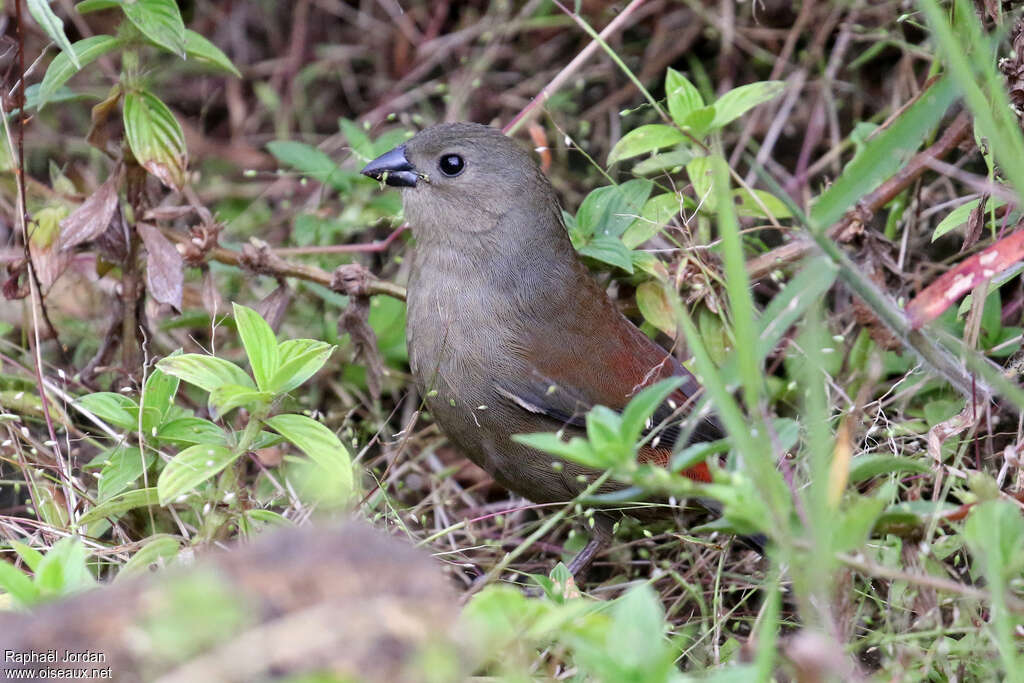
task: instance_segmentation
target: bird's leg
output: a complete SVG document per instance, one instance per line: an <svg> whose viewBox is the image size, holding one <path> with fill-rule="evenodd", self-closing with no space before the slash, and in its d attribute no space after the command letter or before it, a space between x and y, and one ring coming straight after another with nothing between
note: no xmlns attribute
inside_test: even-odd
<svg viewBox="0 0 1024 683"><path fill-rule="evenodd" d="M609 546L613 537L613 521L602 513L594 517L594 523L591 529L591 538L584 547L572 560L567 567L573 577L581 577L585 572L597 554Z"/></svg>

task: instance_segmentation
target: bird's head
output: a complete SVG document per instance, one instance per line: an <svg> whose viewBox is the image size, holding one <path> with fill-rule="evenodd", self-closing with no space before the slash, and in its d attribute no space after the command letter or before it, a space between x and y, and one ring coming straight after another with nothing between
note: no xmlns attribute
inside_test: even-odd
<svg viewBox="0 0 1024 683"><path fill-rule="evenodd" d="M405 216L422 241L435 238L448 241L473 234L489 233L511 222L501 220L511 214L542 216L541 221L511 221L518 231L551 230L551 217L558 228L557 202L549 181L545 178L527 150L495 128L473 123L440 124L425 129L401 145L375 159L362 170L363 174L402 189Z"/></svg>

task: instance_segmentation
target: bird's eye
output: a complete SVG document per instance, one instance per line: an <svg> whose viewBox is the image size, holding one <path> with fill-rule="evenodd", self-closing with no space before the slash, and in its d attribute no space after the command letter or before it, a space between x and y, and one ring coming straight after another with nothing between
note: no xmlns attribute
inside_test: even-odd
<svg viewBox="0 0 1024 683"><path fill-rule="evenodd" d="M463 157L457 154L445 154L440 158L439 165L440 170L447 176L452 177L456 176L462 173L466 165Z"/></svg>

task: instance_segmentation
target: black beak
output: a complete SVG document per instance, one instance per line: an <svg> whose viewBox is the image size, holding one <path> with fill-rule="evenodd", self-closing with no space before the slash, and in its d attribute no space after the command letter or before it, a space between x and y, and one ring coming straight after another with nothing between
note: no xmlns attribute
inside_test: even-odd
<svg viewBox="0 0 1024 683"><path fill-rule="evenodd" d="M419 176L415 168L408 160L405 153L405 145L401 145L374 159L360 172L364 175L385 182L388 186L403 187L416 187Z"/></svg>

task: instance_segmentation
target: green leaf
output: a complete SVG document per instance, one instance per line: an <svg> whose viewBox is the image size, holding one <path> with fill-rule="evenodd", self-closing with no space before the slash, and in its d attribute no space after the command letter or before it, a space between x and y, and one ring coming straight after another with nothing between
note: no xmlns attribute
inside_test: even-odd
<svg viewBox="0 0 1024 683"><path fill-rule="evenodd" d="M234 303L233 310L238 332L246 351L258 387L263 391L276 391L271 383L271 379L277 371L279 366L278 346L275 334L267 322L253 309Z"/></svg>
<svg viewBox="0 0 1024 683"><path fill-rule="evenodd" d="M117 37L106 35L97 35L77 42L71 45L70 51L60 53L53 59L48 68L38 91L37 107L40 111L45 105L66 82L82 68L104 55L122 46L125 42ZM74 61L70 56L73 52Z"/></svg>
<svg viewBox="0 0 1024 683"><path fill-rule="evenodd" d="M681 127L686 125L686 121L691 112L704 107L703 99L695 86L684 76L673 68L668 68L665 81L665 88L669 112L674 122Z"/></svg>
<svg viewBox="0 0 1024 683"><path fill-rule="evenodd" d="M123 0L84 0L75 5L75 9L82 14L109 9L121 6Z"/></svg>
<svg viewBox="0 0 1024 683"><path fill-rule="evenodd" d="M178 444L203 444L226 445L226 437L224 431L211 421L195 417L182 417L168 422L160 426L156 435L158 439Z"/></svg>
<svg viewBox="0 0 1024 683"><path fill-rule="evenodd" d="M0 560L0 587L15 600L17 604L23 607L27 607L38 603L40 598L40 590L32 581L30 577L7 561Z"/></svg>
<svg viewBox="0 0 1024 683"><path fill-rule="evenodd" d="M267 143L267 148L278 161L325 185L329 185L341 193L347 193L351 188L353 177L359 175L344 171L324 152L307 144L293 141L278 140Z"/></svg>
<svg viewBox="0 0 1024 683"><path fill-rule="evenodd" d="M241 454L222 446L199 444L184 449L165 465L157 484L158 497L161 505L167 505L181 496L190 492L199 485L217 474L235 461Z"/></svg>
<svg viewBox="0 0 1024 683"><path fill-rule="evenodd" d="M142 419L142 425L146 438L155 434L157 429L167 415L174 403L180 380L179 378L162 372L159 368L155 368L147 379L142 399L143 414Z"/></svg>
<svg viewBox="0 0 1024 683"><path fill-rule="evenodd" d="M350 147L353 153L360 162L365 163L369 162L378 156L375 152L374 146L365 130L357 123L343 117L338 120L339 128L343 132Z"/></svg>
<svg viewBox="0 0 1024 683"><path fill-rule="evenodd" d="M274 393L265 391L260 391L247 387L231 384L224 384L211 391L209 397L209 403L215 416L222 417L232 410L241 406L268 405L273 399Z"/></svg>
<svg viewBox="0 0 1024 683"><path fill-rule="evenodd" d="M123 109L125 136L138 163L168 187L179 190L184 186L188 157L183 131L170 109L154 95L148 91L125 93Z"/></svg>
<svg viewBox="0 0 1024 683"><path fill-rule="evenodd" d="M32 16L43 30L57 45L63 53L67 54L76 70L80 70L82 66L65 33L62 20L52 11L48 0L27 0L27 7Z"/></svg>
<svg viewBox="0 0 1024 683"><path fill-rule="evenodd" d="M714 105L710 105L693 111L686 117L683 128L690 131L693 136L699 138L705 136L711 128L716 115L716 109Z"/></svg>
<svg viewBox="0 0 1024 683"><path fill-rule="evenodd" d="M792 217L791 211L786 204L773 195L763 190L738 188L733 190L733 194L737 214L741 216L768 219L772 217L779 219Z"/></svg>
<svg viewBox="0 0 1024 683"><path fill-rule="evenodd" d="M904 166L939 122L958 95L953 79L943 76L928 88L921 97L907 108L888 126L866 144L862 152L844 168L839 178L820 195L810 211L814 229L822 230L838 221L849 208Z"/></svg>
<svg viewBox="0 0 1024 683"><path fill-rule="evenodd" d="M607 162L609 166L621 160L630 158L682 142L686 139L683 133L676 128L661 124L650 124L641 126L630 131L615 144L609 154Z"/></svg>
<svg viewBox="0 0 1024 683"><path fill-rule="evenodd" d="M926 473L930 471L930 466L927 462L920 459L894 456L888 454L879 453L875 454L865 454L853 458L849 473L849 482L858 483L879 475L895 473Z"/></svg>
<svg viewBox="0 0 1024 683"><path fill-rule="evenodd" d="M622 235L622 241L628 248L632 249L649 240L668 224L680 211L681 205L681 198L672 192L667 192L648 199L640 213L640 217L636 219Z"/></svg>
<svg viewBox="0 0 1024 683"><path fill-rule="evenodd" d="M306 416L286 413L274 416L266 420L266 424L279 433L313 460L329 479L336 482L346 499L350 494L353 486L352 471L349 453L334 433L322 424Z"/></svg>
<svg viewBox="0 0 1024 683"><path fill-rule="evenodd" d="M42 553L28 545L12 538L9 542L10 545L24 562L33 572L38 570L39 565L43 558Z"/></svg>
<svg viewBox="0 0 1024 683"><path fill-rule="evenodd" d="M582 202L576 215L576 224L583 235L605 235L619 237L640 214L653 186L651 181L644 179L635 179L618 185L612 185L594 189Z"/></svg>
<svg viewBox="0 0 1024 683"><path fill-rule="evenodd" d="M101 470L98 485L98 498L100 502L106 501L124 490L140 478L142 474L153 462L153 455L148 452L144 458L139 448L122 445L107 452L106 462Z"/></svg>
<svg viewBox="0 0 1024 683"><path fill-rule="evenodd" d="M198 61L212 66L240 78L242 75L225 53L199 33L185 28L185 51L188 56Z"/></svg>
<svg viewBox="0 0 1024 683"><path fill-rule="evenodd" d="M122 0L121 6L126 16L149 40L183 58L186 58L186 35L183 21L175 0Z"/></svg>
<svg viewBox="0 0 1024 683"><path fill-rule="evenodd" d="M975 199L965 203L954 209L941 220L934 230L931 239L932 242L965 224L968 220L971 213L979 206L980 199ZM986 210L995 210L1005 205L1006 201L996 198L990 198L986 206Z"/></svg>
<svg viewBox="0 0 1024 683"><path fill-rule="evenodd" d="M633 273L633 266L630 251L618 237L608 236L598 236L577 250L579 254L620 268L629 273Z"/></svg>
<svg viewBox="0 0 1024 683"><path fill-rule="evenodd" d="M676 318L674 308L669 300L663 284L656 281L647 281L640 284L636 290L636 298L637 304L644 319L669 336L675 336L677 329Z"/></svg>
<svg viewBox="0 0 1024 683"><path fill-rule="evenodd" d="M632 168L632 174L640 176L644 176L680 168L686 165L694 156L692 152L684 148L678 148L672 151L654 155L635 164Z"/></svg>
<svg viewBox="0 0 1024 683"><path fill-rule="evenodd" d="M720 128L741 116L751 109L774 98L783 91L786 84L782 81L763 81L740 86L724 94L714 103L715 113L711 128Z"/></svg>
<svg viewBox="0 0 1024 683"><path fill-rule="evenodd" d="M683 382L682 377L671 377L659 381L636 394L629 402L622 413L622 422L621 433L624 440L628 442L636 442L644 430L648 420L669 396L673 392L681 386Z"/></svg>
<svg viewBox="0 0 1024 683"><path fill-rule="evenodd" d="M276 393L285 393L299 386L321 369L336 347L324 342L308 339L298 339L282 342L279 347L279 367L271 381L271 385Z"/></svg>
<svg viewBox="0 0 1024 683"><path fill-rule="evenodd" d="M708 213L714 213L716 204L716 193L712 192L713 186L711 167L711 157L697 157L687 164L686 168L699 208Z"/></svg>
<svg viewBox="0 0 1024 683"><path fill-rule="evenodd" d="M134 431L138 428L138 404L132 399L124 395L112 392L97 392L80 397L77 401L79 405L105 421L123 429Z"/></svg>
<svg viewBox="0 0 1024 683"><path fill-rule="evenodd" d="M831 552L848 552L858 548L864 544L885 507L885 501L880 499L857 496L852 503L840 512L834 526L834 530L831 536Z"/></svg>
<svg viewBox="0 0 1024 683"><path fill-rule="evenodd" d="M605 461L596 457L587 441L579 437L575 437L568 441L563 440L557 433L540 433L514 434L512 440L543 452L551 454L570 461L597 468L606 466Z"/></svg>
<svg viewBox="0 0 1024 683"><path fill-rule="evenodd" d="M166 563L176 557L180 551L181 543L177 538L169 535L157 535L151 537L120 569L114 581L135 574L143 573L149 570L150 566L155 563Z"/></svg>
<svg viewBox="0 0 1024 683"><path fill-rule="evenodd" d="M35 583L44 595L56 596L65 595L92 587L97 583L86 565L87 551L78 537L65 537L56 542L44 556L35 574Z"/></svg>
<svg viewBox="0 0 1024 683"><path fill-rule="evenodd" d="M156 488L146 488L144 489L136 489L125 492L89 509L77 522L79 529L106 518L116 519L129 510L158 504L159 500Z"/></svg>
<svg viewBox="0 0 1024 683"><path fill-rule="evenodd" d="M250 377L239 367L231 362L217 357L198 354L184 354L175 356L170 356L160 360L156 365L160 370L210 392L220 386L228 384L234 384L255 389L255 385Z"/></svg>

